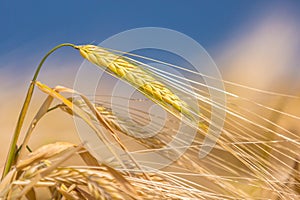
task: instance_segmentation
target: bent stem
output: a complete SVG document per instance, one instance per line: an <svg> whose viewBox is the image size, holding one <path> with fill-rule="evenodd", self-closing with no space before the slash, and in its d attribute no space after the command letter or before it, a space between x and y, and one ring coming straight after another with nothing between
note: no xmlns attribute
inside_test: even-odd
<svg viewBox="0 0 300 200"><path fill-rule="evenodd" d="M10 170L12 165L14 162L16 157L15 153L16 151L17 143L20 133L26 114L28 110L31 99L33 94L35 82L36 82L37 78L43 64L48 57L50 55L55 51L60 48L66 46L70 46L74 48L75 48L75 45L68 43L64 43L55 47L48 52L43 58L37 68L34 75L27 92L27 94L20 113L19 116L15 130L12 141L11 142L8 155L6 161L1 180L7 175Z"/></svg>

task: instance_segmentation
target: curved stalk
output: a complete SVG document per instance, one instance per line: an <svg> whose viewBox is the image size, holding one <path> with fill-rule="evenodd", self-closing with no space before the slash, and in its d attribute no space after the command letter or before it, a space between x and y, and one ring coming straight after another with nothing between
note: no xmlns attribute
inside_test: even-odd
<svg viewBox="0 0 300 200"><path fill-rule="evenodd" d="M66 46L70 46L74 48L75 48L75 45L69 43L65 43L57 46L50 50L43 58L37 68L34 75L27 92L27 94L20 113L19 116L11 144L9 150L4 169L3 171L1 180L5 177L10 170L13 163L14 163L16 155L15 156L16 152L17 143L24 120L29 107L30 102L33 94L35 82L36 82L37 78L43 64L48 57L50 55L55 51L60 48Z"/></svg>

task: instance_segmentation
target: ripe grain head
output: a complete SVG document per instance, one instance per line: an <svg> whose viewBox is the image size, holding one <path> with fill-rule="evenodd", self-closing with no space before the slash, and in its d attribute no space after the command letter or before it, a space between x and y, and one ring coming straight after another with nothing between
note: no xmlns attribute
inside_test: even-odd
<svg viewBox="0 0 300 200"><path fill-rule="evenodd" d="M91 45L85 45L81 46L76 46L82 56L89 61L94 64L105 69L109 73L129 83L133 86L139 91L150 99L164 107L170 107L178 111L188 118L194 120L192 115L191 110L187 103L180 98L169 88L163 83L156 78L148 71L144 69L132 60L126 59L126 57L113 53L103 48L97 46Z"/></svg>

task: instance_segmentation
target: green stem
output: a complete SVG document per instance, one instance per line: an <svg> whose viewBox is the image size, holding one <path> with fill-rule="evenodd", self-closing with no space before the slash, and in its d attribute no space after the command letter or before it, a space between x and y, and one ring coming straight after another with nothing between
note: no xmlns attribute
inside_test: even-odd
<svg viewBox="0 0 300 200"><path fill-rule="evenodd" d="M33 93L34 89L34 85L43 64L50 54L51 54L58 49L65 46L70 46L74 48L75 48L75 45L69 43L65 43L57 46L50 50L43 58L37 68L34 75L27 92L27 94L20 113L13 137L10 147L9 151L5 165L2 175L2 179L7 175L11 168L11 167L15 160L15 155L17 142L19 137L22 126L28 109Z"/></svg>

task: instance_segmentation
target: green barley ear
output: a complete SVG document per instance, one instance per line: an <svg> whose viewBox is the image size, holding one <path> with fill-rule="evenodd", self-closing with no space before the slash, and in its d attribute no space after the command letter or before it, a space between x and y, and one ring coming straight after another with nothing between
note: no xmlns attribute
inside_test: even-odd
<svg viewBox="0 0 300 200"><path fill-rule="evenodd" d="M166 85L155 78L150 72L146 71L136 63L134 61L130 61L121 55L115 54L103 48L97 46L91 45L83 45L81 46L76 46L82 56L89 61L94 64L105 69L109 73L127 82L137 89L137 90L156 103L160 105L165 109L173 113L170 107L174 110L174 109L181 113L181 114L194 122L198 122L193 115L193 112L186 102L181 99L169 89ZM198 114L195 115L199 116Z"/></svg>

